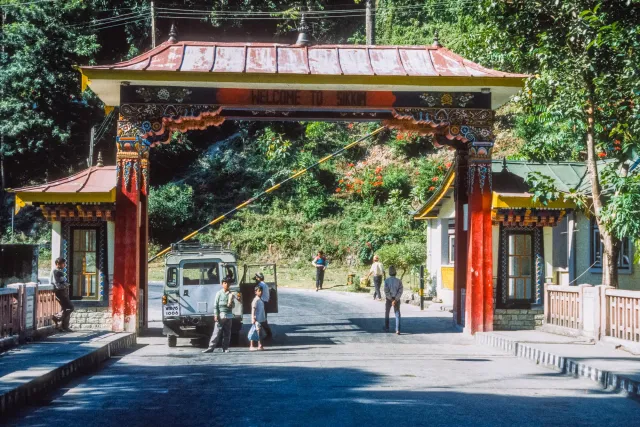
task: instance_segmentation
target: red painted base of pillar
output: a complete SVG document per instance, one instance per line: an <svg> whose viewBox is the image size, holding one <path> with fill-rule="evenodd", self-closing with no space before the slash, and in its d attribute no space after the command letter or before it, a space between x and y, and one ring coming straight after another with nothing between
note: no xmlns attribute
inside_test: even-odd
<svg viewBox="0 0 640 427"><path fill-rule="evenodd" d="M472 334L476 332L493 331L493 294L492 253L491 191L486 187L481 191L476 179L476 186L468 196L469 200L468 212L469 218L468 253L466 285L465 322L465 331Z"/></svg>
<svg viewBox="0 0 640 427"><path fill-rule="evenodd" d="M137 332L138 293L140 273L139 250L140 241L139 194L137 178L133 165L138 159L119 159L123 177L119 177L118 184L116 202L114 273L112 314L113 312L113 331ZM127 168L128 172L123 171Z"/></svg>

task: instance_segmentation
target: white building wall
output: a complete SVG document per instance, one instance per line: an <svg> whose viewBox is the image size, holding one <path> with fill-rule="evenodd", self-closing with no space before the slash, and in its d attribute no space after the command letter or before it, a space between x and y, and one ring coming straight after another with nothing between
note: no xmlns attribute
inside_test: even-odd
<svg viewBox="0 0 640 427"><path fill-rule="evenodd" d="M51 250L51 269L55 268L55 260L61 256L61 237L62 229L60 221L52 221Z"/></svg>
<svg viewBox="0 0 640 427"><path fill-rule="evenodd" d="M590 256L591 245L590 232L590 219L582 213L578 213L577 217L576 232L575 236L576 240L576 277L579 277L574 284L583 284L602 285L602 274L590 271L589 266L591 265ZM640 266L637 264L633 264L630 273L621 271L619 275L619 288L625 290L640 290ZM631 256L633 257L633 244Z"/></svg>
<svg viewBox="0 0 640 427"><path fill-rule="evenodd" d="M443 236L448 232L448 224L450 219L455 219L455 204L452 196L443 201L439 211L438 219L433 221L437 223L437 228L434 232L434 241L431 247L431 251L438 254L433 259L438 261L433 267L437 275L437 295L444 305L453 306L454 296L453 290L444 288L443 284L442 267L444 266L451 267L447 259L442 259L443 245L448 245L448 239L443 241Z"/></svg>

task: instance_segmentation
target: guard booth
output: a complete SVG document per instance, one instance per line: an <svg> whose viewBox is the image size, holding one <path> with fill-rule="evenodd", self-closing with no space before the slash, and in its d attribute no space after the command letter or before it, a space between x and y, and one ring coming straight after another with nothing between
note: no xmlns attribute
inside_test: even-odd
<svg viewBox="0 0 640 427"><path fill-rule="evenodd" d="M112 330L112 295L114 264L116 181L116 167L104 165L100 155L96 165L70 176L45 184L9 190L16 195L16 215L26 205L39 207L45 219L51 223L51 268L55 267L54 260L60 256L67 260L66 275L70 285L70 296L75 307L71 320L71 327L75 329ZM145 294L143 288L135 293L141 296ZM145 316L141 316L141 327L144 326ZM146 313L145 309L141 306L140 313ZM139 298L140 304L144 304L144 298ZM37 260L35 271L37 282Z"/></svg>
<svg viewBox="0 0 640 427"><path fill-rule="evenodd" d="M0 288L4 288L8 285L16 283L37 283L38 277L39 245L25 244L4 244L0 246Z"/></svg>
<svg viewBox="0 0 640 427"><path fill-rule="evenodd" d="M168 40L150 51L128 61L115 64L81 67L83 89L90 88L108 107L118 107L119 115L115 145L117 149L113 294L113 331L135 331L139 323L147 271L147 206L150 168L149 153L152 147L169 142L173 133L218 126L226 120L335 121L380 121L389 128L433 136L434 144L456 150L455 208L458 218L466 218L456 226L455 319L461 324L461 291L466 288L465 329L470 332L491 330L493 322L491 199L490 161L494 138L493 132L494 110L518 93L527 76L488 69L455 54L435 40L431 46L315 45L308 43L308 27L302 21L297 44L200 42L179 40L173 27Z"/></svg>

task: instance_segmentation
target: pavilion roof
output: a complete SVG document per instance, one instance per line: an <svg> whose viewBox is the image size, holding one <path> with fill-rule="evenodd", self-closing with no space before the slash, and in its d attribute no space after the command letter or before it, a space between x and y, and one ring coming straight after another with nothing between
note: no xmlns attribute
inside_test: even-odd
<svg viewBox="0 0 640 427"><path fill-rule="evenodd" d="M542 163L526 161L512 161L492 160L492 184L493 196L492 205L493 209L515 207L513 208L541 207L553 209L573 208L574 203L562 200L550 201L546 207L532 202L533 195L529 192L530 188L526 181L530 172L538 172L551 178L559 191L567 193L571 191L577 191L589 193L590 187L586 163L582 162L546 162ZM422 220L436 218L445 199L452 196L455 173L452 165L441 185L424 205L413 213L415 220Z"/></svg>
<svg viewBox="0 0 640 427"><path fill-rule="evenodd" d="M23 187L9 190L16 194L16 211L28 204L54 204L77 203L81 204L106 203L114 203L116 194L116 166L94 166L68 177L40 185Z"/></svg>
<svg viewBox="0 0 640 427"><path fill-rule="evenodd" d="M223 43L183 41L174 43L167 42L146 53L127 61L109 65L82 67L88 69L233 73L339 75L443 76L513 78L521 79L529 76L502 72L483 67L460 56L441 46L315 45L310 46L258 43Z"/></svg>
<svg viewBox="0 0 640 427"><path fill-rule="evenodd" d="M502 88L508 88L507 95L501 97L500 102L504 102L521 88L527 75L501 72L483 67L456 54L438 44L430 46L330 45L312 45L308 46L266 43L229 43L186 41L174 42L168 41L153 49L128 61L108 65L84 66L80 68L84 76L83 86L89 86L109 105L119 105L119 89L113 83L149 84L186 85L217 87L312 89L352 90L356 87L361 90L438 90L444 88L454 90L453 85L463 91Z"/></svg>

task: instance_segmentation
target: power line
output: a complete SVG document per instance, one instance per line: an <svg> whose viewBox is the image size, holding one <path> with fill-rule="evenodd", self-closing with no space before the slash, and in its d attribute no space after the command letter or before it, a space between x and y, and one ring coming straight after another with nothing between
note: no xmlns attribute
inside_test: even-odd
<svg viewBox="0 0 640 427"><path fill-rule="evenodd" d="M70 26L73 28L84 27L98 27L111 24L128 21L133 20L139 18L149 16L145 13L139 13L132 16L121 17L115 18L111 18L102 22L93 21L86 23L81 23Z"/></svg>
<svg viewBox="0 0 640 427"><path fill-rule="evenodd" d="M132 24L148 20L149 19L150 19L149 15L144 17L140 18L130 21L128 21L108 26L106 26L95 28L90 28L97 31L116 27L121 26Z"/></svg>
<svg viewBox="0 0 640 427"><path fill-rule="evenodd" d="M190 240L208 228L220 222L264 196L269 194L274 191L278 190L281 186L303 175L312 169L350 149L357 145L361 142L377 134L387 128L383 126L370 133L328 155L306 168L296 172L292 175L258 194L227 212L219 216L197 230L186 236L176 243L181 243L185 241ZM150 262L165 254L171 250L171 246L154 255L147 261Z"/></svg>
<svg viewBox="0 0 640 427"><path fill-rule="evenodd" d="M214 10L192 9L170 8L157 7L157 11L162 11L175 13L199 15L201 14L208 15L228 15L237 16L241 15L254 16L259 16L263 15L267 16L282 15L287 16L300 14L301 12L297 10L275 11L268 12L262 11L220 11ZM474 0L461 0L459 4L453 5L449 2L443 2L438 4L428 5L401 6L393 7L382 7L371 9L375 12L388 10L391 11L396 11L422 9L429 10L444 10L448 8L460 6L466 7L475 4ZM308 18L314 15L333 15L359 13L365 13L365 8L352 8L350 9L339 9L315 10L303 11Z"/></svg>
<svg viewBox="0 0 640 427"><path fill-rule="evenodd" d="M129 16L141 15L144 12L132 12L124 14L111 16L111 17L102 18L91 21L93 23L102 23L100 22L115 20Z"/></svg>
<svg viewBox="0 0 640 427"><path fill-rule="evenodd" d="M21 3L13 3L2 5L0 5L0 8L18 7L41 3L49 3L57 1L55 0L35 0L33 1Z"/></svg>

